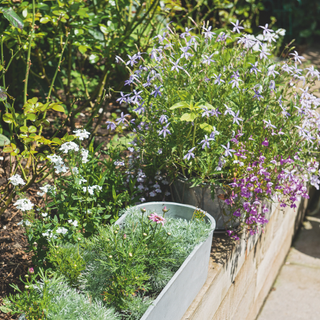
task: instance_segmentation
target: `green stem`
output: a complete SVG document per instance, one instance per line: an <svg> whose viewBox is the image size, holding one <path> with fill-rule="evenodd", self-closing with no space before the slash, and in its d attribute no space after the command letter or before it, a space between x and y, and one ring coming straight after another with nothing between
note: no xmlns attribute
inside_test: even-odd
<svg viewBox="0 0 320 320"><path fill-rule="evenodd" d="M31 33L29 37L28 53L27 57L27 61L26 74L24 86L24 105L27 101L27 97L28 95L27 93L28 85L29 71L31 67L31 58L30 60L31 55L31 51L32 41L34 36L35 24L35 0L32 0L32 10L33 8L32 22ZM24 120L24 124L26 127L26 120Z"/></svg>

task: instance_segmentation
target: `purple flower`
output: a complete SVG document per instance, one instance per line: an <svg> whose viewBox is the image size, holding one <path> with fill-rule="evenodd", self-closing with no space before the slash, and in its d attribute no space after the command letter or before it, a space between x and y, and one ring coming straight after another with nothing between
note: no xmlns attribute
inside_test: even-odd
<svg viewBox="0 0 320 320"><path fill-rule="evenodd" d="M264 25L266 26L258 26L263 29L263 35L269 34L275 32L271 29L268 29L268 24Z"/></svg>
<svg viewBox="0 0 320 320"><path fill-rule="evenodd" d="M252 64L250 63L252 67L250 70L250 73L254 72L256 76L257 74L257 72L261 72L261 70L257 68L258 62L258 61L254 64Z"/></svg>
<svg viewBox="0 0 320 320"><path fill-rule="evenodd" d="M210 146L209 141L211 140L215 140L212 138L208 138L206 134L205 137L199 144L203 144L202 147L203 150L205 147L210 148Z"/></svg>
<svg viewBox="0 0 320 320"><path fill-rule="evenodd" d="M156 87L158 86L154 86L155 90L151 92L152 96L153 94L156 99L157 96L161 96L160 88L162 87L161 84L160 86Z"/></svg>
<svg viewBox="0 0 320 320"><path fill-rule="evenodd" d="M265 137L265 139L262 143L262 145L268 147L269 143L267 139Z"/></svg>
<svg viewBox="0 0 320 320"><path fill-rule="evenodd" d="M236 150L230 149L230 142L228 142L227 146L221 145L225 150L225 155L226 157L231 156L232 156L232 152L236 152L234 151Z"/></svg>
<svg viewBox="0 0 320 320"><path fill-rule="evenodd" d="M159 119L159 121L162 125L164 121L166 124L168 121L168 117L165 115L161 115Z"/></svg>
<svg viewBox="0 0 320 320"><path fill-rule="evenodd" d="M107 127L107 129L112 131L116 129L116 127L115 123L110 121L106 121Z"/></svg>
<svg viewBox="0 0 320 320"><path fill-rule="evenodd" d="M214 84L220 85L218 84L223 83L225 82L225 81L221 79L221 73L217 76L215 76L215 79Z"/></svg>
<svg viewBox="0 0 320 320"><path fill-rule="evenodd" d="M292 55L295 62L299 61L297 62L301 63L301 58L302 60L306 59L302 56L299 56L297 51L294 51L294 53L290 53L289 55Z"/></svg>
<svg viewBox="0 0 320 320"><path fill-rule="evenodd" d="M215 36L215 33L211 31L212 27L212 26L207 27L209 28L205 28L204 24L203 27L202 27L204 31L201 33L203 34L205 39L207 39L211 40L213 36L214 34Z"/></svg>
<svg viewBox="0 0 320 320"><path fill-rule="evenodd" d="M119 104L125 103L129 102L126 100L128 99L128 95L124 95L123 92L120 92L121 97L116 100L118 103L119 101Z"/></svg>
<svg viewBox="0 0 320 320"><path fill-rule="evenodd" d="M130 115L128 114L124 115L124 114L125 113L121 112L120 118L118 118L116 119L117 123L118 126L121 122L123 125L126 120L125 117Z"/></svg>
<svg viewBox="0 0 320 320"><path fill-rule="evenodd" d="M240 209L238 209L232 214L235 216L240 217L241 215Z"/></svg>
<svg viewBox="0 0 320 320"><path fill-rule="evenodd" d="M168 127L170 124L171 123L167 123L159 132L159 135L162 135L162 133L164 138L165 138L167 134L171 134L171 133L168 128Z"/></svg>
<svg viewBox="0 0 320 320"><path fill-rule="evenodd" d="M236 23L231 22L231 23L234 27L232 31L235 32L241 33L240 32L240 30L245 28L239 25L239 20L237 20Z"/></svg>
<svg viewBox="0 0 320 320"><path fill-rule="evenodd" d="M243 118L242 120L239 116L238 118L239 114L239 109L236 114L233 115L233 123L238 123L236 124L240 125L239 122L239 121L243 121Z"/></svg>
<svg viewBox="0 0 320 320"><path fill-rule="evenodd" d="M194 158L195 158L195 155L191 152L196 148L194 147L192 148L188 151L188 152L183 158L183 159L187 159L189 161L191 157Z"/></svg>
<svg viewBox="0 0 320 320"><path fill-rule="evenodd" d="M127 55L129 58L129 59L126 63L126 65L129 65L130 64L132 68L136 62L137 64L137 61L135 61L139 58L135 53L133 56Z"/></svg>
<svg viewBox="0 0 320 320"><path fill-rule="evenodd" d="M180 58L175 62L173 62L170 58L170 61L173 65L171 69L171 71L176 70L179 74L179 69L183 69L182 67L178 65L178 64L180 60Z"/></svg>

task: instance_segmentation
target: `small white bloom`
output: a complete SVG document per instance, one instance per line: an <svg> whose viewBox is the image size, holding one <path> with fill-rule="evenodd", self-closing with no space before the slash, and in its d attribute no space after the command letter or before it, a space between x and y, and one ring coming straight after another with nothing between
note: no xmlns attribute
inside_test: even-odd
<svg viewBox="0 0 320 320"><path fill-rule="evenodd" d="M88 181L86 179L82 178L79 179L79 184L82 185L80 184L85 183Z"/></svg>
<svg viewBox="0 0 320 320"><path fill-rule="evenodd" d="M73 167L75 168L72 168L72 172L76 175L80 174L79 173L79 171L77 167Z"/></svg>
<svg viewBox="0 0 320 320"><path fill-rule="evenodd" d="M74 220L71 224L75 227L79 226L78 225L78 221Z"/></svg>
<svg viewBox="0 0 320 320"><path fill-rule="evenodd" d="M43 196L49 191L51 191L49 190L54 188L50 185L48 184L45 185L45 186L38 188L42 191L44 192L40 193L42 192L37 192L37 195L42 196Z"/></svg>
<svg viewBox="0 0 320 320"><path fill-rule="evenodd" d="M83 191L85 194L88 190L88 192L90 195L94 195L94 190L96 189L100 191L102 190L102 187L97 185L93 185L95 186L88 186L88 189L87 187L83 187Z"/></svg>
<svg viewBox="0 0 320 320"><path fill-rule="evenodd" d="M19 225L31 226L32 224L30 221L26 220L27 221L22 220L18 223L16 224Z"/></svg>
<svg viewBox="0 0 320 320"><path fill-rule="evenodd" d="M71 224L73 220L71 219L66 221L69 221L67 222Z"/></svg>
<svg viewBox="0 0 320 320"><path fill-rule="evenodd" d="M63 227L58 227L56 231L56 233L60 233L64 235L64 233L65 235L68 231L69 230Z"/></svg>
<svg viewBox="0 0 320 320"><path fill-rule="evenodd" d="M66 171L67 173L68 169L64 164L63 159L61 157L54 154L55 155L47 156L47 157L54 165L55 171L57 174L61 172L65 173Z"/></svg>
<svg viewBox="0 0 320 320"><path fill-rule="evenodd" d="M69 142L67 142L61 145L62 146L58 149L64 152L62 153L68 153L68 151L77 151L75 152L79 151L79 146L75 143L71 141Z"/></svg>
<svg viewBox="0 0 320 320"><path fill-rule="evenodd" d="M17 208L18 209L20 209L22 211L26 211L31 210L34 205L29 199L21 199L17 200L14 204Z"/></svg>
<svg viewBox="0 0 320 320"><path fill-rule="evenodd" d="M24 181L19 174L16 174L9 178L10 182L15 186L21 185L25 185L25 182Z"/></svg>
<svg viewBox="0 0 320 320"><path fill-rule="evenodd" d="M82 161L83 163L87 163L89 160L88 161L89 151L85 149L82 149L81 151Z"/></svg>
<svg viewBox="0 0 320 320"><path fill-rule="evenodd" d="M44 217L47 217L48 215L48 213L44 212L46 213L42 213L43 218Z"/></svg>
<svg viewBox="0 0 320 320"><path fill-rule="evenodd" d="M89 132L84 129L80 129L73 131L77 138L79 138L79 140L83 140L89 138L90 134Z"/></svg>
<svg viewBox="0 0 320 320"><path fill-rule="evenodd" d="M285 36L286 30L281 28L279 29L274 33L281 35L279 36Z"/></svg>

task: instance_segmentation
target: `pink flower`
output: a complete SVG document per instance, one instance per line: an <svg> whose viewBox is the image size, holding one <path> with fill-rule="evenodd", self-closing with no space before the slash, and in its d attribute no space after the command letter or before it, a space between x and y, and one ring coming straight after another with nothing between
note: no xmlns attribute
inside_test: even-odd
<svg viewBox="0 0 320 320"><path fill-rule="evenodd" d="M31 266L28 270L28 273L33 274L34 274L34 270Z"/></svg>
<svg viewBox="0 0 320 320"><path fill-rule="evenodd" d="M160 223L161 223L163 226L166 221L164 217L163 219L163 217L156 214L157 213L152 213L149 217L149 219L157 223L157 224Z"/></svg>

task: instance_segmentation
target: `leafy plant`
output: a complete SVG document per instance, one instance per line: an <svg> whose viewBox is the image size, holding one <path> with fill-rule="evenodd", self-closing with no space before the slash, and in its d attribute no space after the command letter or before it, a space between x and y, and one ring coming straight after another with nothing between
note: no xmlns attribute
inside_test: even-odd
<svg viewBox="0 0 320 320"><path fill-rule="evenodd" d="M143 51L149 47L149 41L165 21L165 13L159 5L159 0L137 1L122 0L110 1L99 0L94 2L69 0L49 1L31 0L15 3L5 0L0 9L5 17L10 21L11 25L2 22L0 26L1 43L5 50L4 55L8 55L10 51L17 52L15 65L5 67L2 59L2 74L14 75L10 80L9 93L21 91L21 77L19 73L21 67L27 66L28 70L24 83L24 87L29 86L31 92L38 95L44 99L48 94L48 87L53 83L52 93L57 100L64 105L68 115L68 123L74 130L76 117L84 110L89 109L92 117L85 128L89 128L93 125L92 118L98 115L98 121L93 130L94 134L103 116L98 111L102 108L104 112L109 104L109 98L105 101L107 88L114 87L118 90L127 76L127 70L115 63L115 56L125 56L137 46ZM64 59L60 62L62 46L66 47ZM55 82L54 73L57 65L60 71ZM32 82L28 81L29 76Z"/></svg>
<svg viewBox="0 0 320 320"><path fill-rule="evenodd" d="M318 188L319 182L318 175L312 175L319 169L315 157L317 148L314 142L320 140L316 124L320 119L316 110L319 100L307 90L319 76L319 72L312 67L304 69L297 67L303 58L295 51L290 53L288 60L278 63L271 58L271 52L278 47L272 44L283 36L283 30L273 31L268 25L262 26L263 32L257 37L241 33L244 27L237 20L231 31L214 30L207 24L188 29L179 34L170 26L155 38L155 43L149 57L139 61L134 54L124 64L137 68L131 72L130 80L135 89L129 93L122 92L119 101L131 104L134 118L130 126L135 133L134 153L137 165L143 168L155 168L168 173L172 180L179 176L190 181L192 186L204 184L223 188L222 205L230 206L229 220L238 219L242 220L241 229L256 233L267 221L263 212L258 214L258 208L262 208L262 200L275 194L282 205L293 205L297 195L307 196L304 187L305 180ZM243 181L246 187L239 188L240 173L249 171L248 178ZM287 188L288 183L291 187L291 195ZM247 179L258 179L255 183ZM293 176L287 172L296 172ZM257 170L257 175L252 174Z"/></svg>

